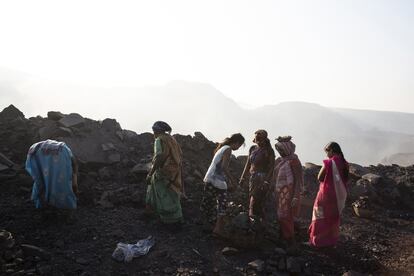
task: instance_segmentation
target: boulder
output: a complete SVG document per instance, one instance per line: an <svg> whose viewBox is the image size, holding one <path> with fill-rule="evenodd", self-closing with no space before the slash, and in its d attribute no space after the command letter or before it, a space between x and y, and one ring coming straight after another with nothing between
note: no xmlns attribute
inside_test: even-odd
<svg viewBox="0 0 414 276"><path fill-rule="evenodd" d="M138 137L138 134L136 132L129 130L122 130L122 135L124 139L132 139Z"/></svg>
<svg viewBox="0 0 414 276"><path fill-rule="evenodd" d="M134 174L146 174L150 171L151 167L151 162L146 162L148 163L140 163L136 165L131 169L131 173Z"/></svg>
<svg viewBox="0 0 414 276"><path fill-rule="evenodd" d="M373 199L377 198L377 193L374 188L372 184L372 183L365 179L361 179L357 181L355 185L353 185L350 189L350 197L353 199L358 199L363 196L368 196Z"/></svg>
<svg viewBox="0 0 414 276"><path fill-rule="evenodd" d="M47 118L50 120L57 121L61 120L65 115L60 112L56 111L49 111L47 114Z"/></svg>
<svg viewBox="0 0 414 276"><path fill-rule="evenodd" d="M363 174L362 179L369 181L372 184L377 184L381 181L382 177L376 174L370 173L364 175Z"/></svg>
<svg viewBox="0 0 414 276"><path fill-rule="evenodd" d="M4 121L8 121L20 118L20 119L24 119L25 117L23 113L13 105L11 105L7 107L1 112L0 113L0 120Z"/></svg>
<svg viewBox="0 0 414 276"><path fill-rule="evenodd" d="M200 132L194 132L194 137L200 139L207 140L207 138Z"/></svg>
<svg viewBox="0 0 414 276"><path fill-rule="evenodd" d="M120 125L115 119L111 119L107 118L101 122L101 127L106 130L114 133L122 129Z"/></svg>
<svg viewBox="0 0 414 276"><path fill-rule="evenodd" d="M63 126L64 127L69 128L79 126L84 124L85 123L85 119L80 115L76 113L72 113L70 114L65 116L61 119L59 120L59 124Z"/></svg>
<svg viewBox="0 0 414 276"><path fill-rule="evenodd" d="M110 162L106 156L110 153L102 151L102 145L108 141L103 136L98 133L94 133L85 137L81 137L77 136L67 137L63 139L70 148L75 156L83 163L86 164L92 168L97 169L103 166L110 164Z"/></svg>
<svg viewBox="0 0 414 276"><path fill-rule="evenodd" d="M305 163L304 176L304 186L305 190L309 193L308 195L312 200L315 197L319 189L320 184L317 178L317 176L319 172L321 167L311 163Z"/></svg>
<svg viewBox="0 0 414 276"><path fill-rule="evenodd" d="M54 135L57 130L57 126L53 125L48 125L50 126L45 126L41 127L38 131L38 133L40 140L53 139L54 137Z"/></svg>
<svg viewBox="0 0 414 276"><path fill-rule="evenodd" d="M349 163L349 169L350 175L356 177L356 178L360 178L364 175L369 174L369 170L360 165L352 163Z"/></svg>
<svg viewBox="0 0 414 276"><path fill-rule="evenodd" d="M73 136L73 133L71 129L64 127L59 127L58 130L57 137L68 137Z"/></svg>
<svg viewBox="0 0 414 276"><path fill-rule="evenodd" d="M63 127L59 127L55 125L50 125L40 128L38 132L40 140L53 139L57 138L58 137L69 137L73 135L73 133L69 128Z"/></svg>
<svg viewBox="0 0 414 276"><path fill-rule="evenodd" d="M317 165L315 164L310 162L306 162L304 165L305 169L315 170L319 171L322 167L323 166Z"/></svg>
<svg viewBox="0 0 414 276"><path fill-rule="evenodd" d="M106 144L102 144L102 149L103 151L107 151L116 150L116 149L113 143L104 143Z"/></svg>

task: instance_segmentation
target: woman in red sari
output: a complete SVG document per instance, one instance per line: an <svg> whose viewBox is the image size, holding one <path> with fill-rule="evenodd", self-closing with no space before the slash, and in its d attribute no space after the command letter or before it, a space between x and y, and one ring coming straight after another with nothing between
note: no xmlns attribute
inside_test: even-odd
<svg viewBox="0 0 414 276"><path fill-rule="evenodd" d="M318 178L321 183L314 205L313 210L312 222L309 228L310 240L309 239L310 244L316 247L323 247L334 246L337 244L339 236L340 217L345 204L347 193L347 185L349 174L349 167L348 163L345 159L340 146L335 142L330 142L325 148L328 159L323 161L323 166L319 173Z"/></svg>
<svg viewBox="0 0 414 276"><path fill-rule="evenodd" d="M300 210L300 204L301 194L303 190L303 171L301 163L298 157L295 153L296 146L291 140L291 136L277 137L278 142L274 146L281 156L281 157L276 160L274 172L274 182L276 190L277 204L277 215L282 237L292 249L296 247L294 227L294 220L298 217Z"/></svg>

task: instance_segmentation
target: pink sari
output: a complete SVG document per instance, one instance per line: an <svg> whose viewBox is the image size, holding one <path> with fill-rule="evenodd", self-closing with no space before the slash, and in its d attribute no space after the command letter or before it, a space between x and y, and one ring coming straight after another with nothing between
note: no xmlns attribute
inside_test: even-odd
<svg viewBox="0 0 414 276"><path fill-rule="evenodd" d="M343 209L344 208L347 195L347 188L346 186L347 180L343 172L349 168L347 162L340 157L334 156L335 157L323 161L325 167L326 173L324 181L320 185L319 191L316 198L313 209L312 223L309 228L310 240L309 240L312 245L318 247L335 246L338 240L339 236L340 217Z"/></svg>

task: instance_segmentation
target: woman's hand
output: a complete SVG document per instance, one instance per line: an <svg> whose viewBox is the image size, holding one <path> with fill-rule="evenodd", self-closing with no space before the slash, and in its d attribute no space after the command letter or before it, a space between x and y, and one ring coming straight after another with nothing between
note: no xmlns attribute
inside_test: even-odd
<svg viewBox="0 0 414 276"><path fill-rule="evenodd" d="M318 174L318 180L321 182L323 182L325 178L326 174L326 171L325 164L321 169L319 173Z"/></svg>

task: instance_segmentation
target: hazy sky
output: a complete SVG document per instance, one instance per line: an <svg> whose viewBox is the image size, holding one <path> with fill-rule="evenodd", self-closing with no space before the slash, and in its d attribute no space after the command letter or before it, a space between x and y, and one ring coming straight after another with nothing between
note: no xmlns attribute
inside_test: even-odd
<svg viewBox="0 0 414 276"><path fill-rule="evenodd" d="M195 0L181 1L86 1L22 1L0 1L0 67L21 71L47 81L62 81L107 87L114 86L141 86L163 84L171 80L199 81L209 83L236 101L253 106L289 101L303 101L314 102L327 106L414 112L414 1L349 0L258 1L224 1L199 1Z"/></svg>

